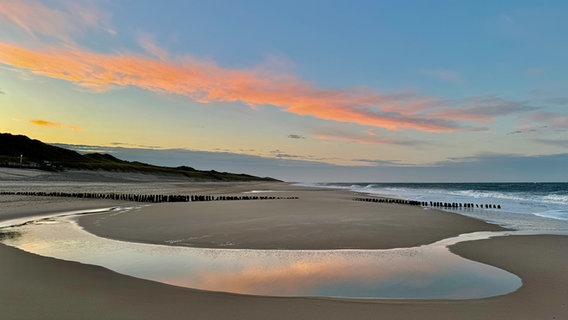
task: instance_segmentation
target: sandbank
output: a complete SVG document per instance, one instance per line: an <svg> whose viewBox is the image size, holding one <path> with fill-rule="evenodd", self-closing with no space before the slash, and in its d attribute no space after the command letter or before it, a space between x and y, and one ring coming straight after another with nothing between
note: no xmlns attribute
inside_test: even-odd
<svg viewBox="0 0 568 320"><path fill-rule="evenodd" d="M407 205L352 201L353 193L345 190L317 189L279 184L256 185L260 194L286 197L294 196L300 199L226 201L152 204L120 214L106 215L89 215L80 218L79 222L87 231L100 236L118 240L149 243L182 245L196 247L218 248L271 249L383 249L419 246L463 233L478 231L499 231L504 229L482 221L442 211ZM216 189L222 194L235 194L235 185Z"/></svg>

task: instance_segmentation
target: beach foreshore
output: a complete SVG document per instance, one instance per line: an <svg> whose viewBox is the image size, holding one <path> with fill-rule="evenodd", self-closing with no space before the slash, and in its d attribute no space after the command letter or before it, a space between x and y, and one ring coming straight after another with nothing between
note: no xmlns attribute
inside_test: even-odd
<svg viewBox="0 0 568 320"><path fill-rule="evenodd" d="M365 300L318 298L278 298L203 291L172 286L122 275L100 267L42 257L0 244L0 311L5 319L240 319L478 319L562 319L568 317L568 250L568 236L539 235L535 236L513 236L460 243L451 247L452 251L466 258L493 265L518 275L523 281L523 286L517 291L507 295L485 299L452 301L420 300ZM305 188L283 183L195 183L159 186L161 192L167 190L180 192L229 195L250 192L299 197L293 200L230 201L142 205L118 201L80 199L6 196L1 198L0 220L75 210L135 205L141 208L114 215L99 214L82 216L78 221L85 229L97 235L127 241L206 247L280 249L393 248L415 246L430 243L465 232L502 230L498 226L446 212L396 204L355 202L351 200L354 194L345 190Z"/></svg>
<svg viewBox="0 0 568 320"><path fill-rule="evenodd" d="M119 240L160 244L174 243L178 245L213 248L276 249L383 249L418 246L464 233L478 231L502 231L501 227L451 213L409 205L353 201L353 193L346 190L320 189L283 184L271 184L252 185L254 194L270 195L274 197L286 197L291 195L300 199L224 201L186 203L164 203L148 205L121 214L107 215L88 215L80 218L79 222L87 231L100 236ZM216 190L221 194L237 195L243 192L243 184L228 184Z"/></svg>

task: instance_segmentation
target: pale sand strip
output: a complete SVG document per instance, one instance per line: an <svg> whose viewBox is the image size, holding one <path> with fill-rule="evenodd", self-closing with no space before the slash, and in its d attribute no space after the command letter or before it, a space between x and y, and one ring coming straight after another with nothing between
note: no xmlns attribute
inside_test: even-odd
<svg viewBox="0 0 568 320"><path fill-rule="evenodd" d="M330 299L257 297L201 291L170 286L117 274L103 268L36 256L0 244L0 312L5 319L266 319L505 319L568 319L568 250L568 237L552 236L524 236L500 238L459 244L453 250L464 256L503 268L518 275L523 279L524 285L518 292L501 297L464 301L355 301ZM288 227L280 230L277 225L288 221L271 217L268 222L257 222L257 215L243 217L247 222L239 230L247 230L249 243L255 244L253 236L261 239L259 246L307 247L313 241L323 247L331 240L329 247L383 247L432 241L447 234L454 234L456 229L467 229L488 230L486 225L468 218L448 221L440 217L458 217L447 213L430 212L405 206L353 203L349 202L349 193L326 190L318 191L312 190L310 195L302 193L302 200L239 203L259 213L261 209L253 204L283 208L265 211L290 212L290 206L301 206L301 201L309 202L303 210L315 204L331 210L339 203L350 208L357 217L335 225L325 225L325 231L287 246L289 238L278 234L289 229L297 235L330 219L318 214L323 209L312 208L309 219L311 223L293 228L293 224L306 220L305 216L294 217ZM118 215L115 222L126 228L133 223L143 226L150 222L159 222L153 215L165 213L161 210L150 209L145 219L142 215ZM206 219L210 230L225 230L233 228L238 219L219 224ZM126 232L129 237L139 237L167 231L169 226L163 225L150 232ZM252 232L259 227L269 227L277 242L265 241L266 236ZM174 217L187 211L183 210L167 210L174 213L170 226L180 222L189 224L186 216ZM367 209L385 217L372 222L373 227L365 231L366 219L370 217ZM114 230L105 221L105 228L95 228L100 231L120 233L120 228ZM346 218L340 210L335 210L333 219ZM0 207L0 218L14 214ZM203 204L223 207L237 202ZM159 242L168 237L158 236L146 242ZM358 236L355 226L362 227L361 232L368 236ZM404 225L425 216L410 228ZM47 212L51 209L44 202L40 211ZM181 229L167 236L187 234ZM352 232L344 231L346 225L353 227ZM295 188L283 187L289 191L299 192ZM230 217L221 214L216 221ZM212 242L223 243L217 236ZM333 240L335 234L343 240ZM426 230L423 235L417 228ZM203 209L207 212L222 211ZM377 227L381 232L373 234ZM255 226L247 229L246 224ZM67 201L71 208L73 201Z"/></svg>
<svg viewBox="0 0 568 320"><path fill-rule="evenodd" d="M116 207L127 205L132 205L132 203L111 200L89 199L60 198L56 197L47 197L11 195L2 195L0 198L0 221L24 218L32 216L43 216L72 211L94 209Z"/></svg>

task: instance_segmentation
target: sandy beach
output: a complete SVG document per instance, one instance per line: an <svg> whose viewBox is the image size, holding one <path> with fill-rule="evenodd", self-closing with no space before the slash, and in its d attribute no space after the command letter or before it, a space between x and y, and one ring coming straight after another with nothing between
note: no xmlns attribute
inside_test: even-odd
<svg viewBox="0 0 568 320"><path fill-rule="evenodd" d="M563 319L568 317L568 237L547 235L532 236L513 236L461 243L452 247L452 251L464 257L499 267L520 276L524 284L518 291L502 296L482 299L449 301L421 300L366 300L319 298L277 298L202 291L172 286L122 275L100 267L42 257L0 244L0 309L5 319L314 319ZM118 215L91 215L82 217L79 222L86 230L100 236L129 241L164 244L173 239L185 246L278 249L393 248L415 246L430 243L465 232L502 230L497 226L451 213L402 205L352 202L353 193L348 191L299 187L283 183L205 184L181 184L177 182L158 187L162 191L229 195L254 190L282 196L298 196L298 200L280 200L153 204ZM1 196L0 220L79 209L131 205L120 201ZM117 185L126 190L131 185Z"/></svg>
<svg viewBox="0 0 568 320"><path fill-rule="evenodd" d="M476 231L499 231L504 229L484 222L437 210L425 210L420 207L395 204L382 204L352 201L353 192L330 189L319 189L280 184L266 184L255 185L228 184L217 189L220 194L238 194L243 191L243 187L256 188L257 194L286 197L292 195L301 198L263 201L226 201L154 204L118 215L94 215L81 217L80 224L88 231L100 236L119 240L163 244L175 241L178 245L215 248L220 247L254 249L382 249L417 246L464 233Z"/></svg>

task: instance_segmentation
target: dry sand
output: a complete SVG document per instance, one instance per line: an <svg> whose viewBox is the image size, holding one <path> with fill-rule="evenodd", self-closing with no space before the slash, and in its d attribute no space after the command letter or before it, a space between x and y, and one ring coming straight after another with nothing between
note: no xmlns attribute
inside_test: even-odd
<svg viewBox="0 0 568 320"><path fill-rule="evenodd" d="M103 268L37 256L0 244L0 318L15 319L384 319L568 319L568 236L514 236L458 244L451 250L465 257L500 267L521 276L524 284L517 292L499 297L464 301L350 300L315 298L274 298L201 291L171 286L121 275ZM202 187L209 193L229 194L252 189L274 190L274 194L299 196L300 200L252 201L153 205L143 210L107 217L99 215L82 218L81 223L93 232L121 239L161 243L166 240L189 238L186 244L215 247L232 241L234 247L285 248L337 248L341 247L380 248L406 246L431 242L458 233L476 230L495 230L500 228L479 221L451 214L405 206L352 202L350 193L331 190L308 190L283 184L257 184L223 185L206 184L205 186L193 185L187 189L196 190ZM35 208L25 199L1 199L0 219L28 214L18 205L23 201L35 212L47 213L77 206L108 206L106 202L65 200L60 202L42 198L40 208ZM99 226L92 224L97 219Z"/></svg>

